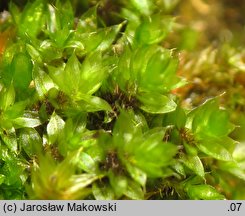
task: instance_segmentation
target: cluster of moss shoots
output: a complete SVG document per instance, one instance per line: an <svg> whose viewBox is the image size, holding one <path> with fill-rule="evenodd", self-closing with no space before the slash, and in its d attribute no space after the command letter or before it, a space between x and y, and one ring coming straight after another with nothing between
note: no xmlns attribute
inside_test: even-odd
<svg viewBox="0 0 245 216"><path fill-rule="evenodd" d="M103 3L90 8L79 17L75 17L70 1L58 1L54 4L49 4L44 0L37 0L27 4L22 11L12 2L9 6L10 15L2 32L9 31L13 33L0 58L0 138L0 198L5 199L221 199L230 199L229 184L224 187L224 176L231 175L245 181L245 174L232 155L237 143L228 136L235 127L230 123L228 111L219 107L219 100L222 96L213 97L194 109L183 108L180 100L174 92L179 88L186 85L186 80L176 74L178 67L178 58L174 49L164 48L163 42L172 29L174 22L174 18L166 16L150 1L119 1L117 9L119 24L106 26L107 21L103 14ZM102 16L96 15L98 10Z"/></svg>

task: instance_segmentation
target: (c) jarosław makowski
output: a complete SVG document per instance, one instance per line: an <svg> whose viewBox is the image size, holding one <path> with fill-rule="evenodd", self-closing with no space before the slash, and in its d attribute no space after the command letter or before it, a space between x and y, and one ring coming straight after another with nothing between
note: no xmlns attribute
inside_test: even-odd
<svg viewBox="0 0 245 216"><path fill-rule="evenodd" d="M64 211L62 210L71 211L113 211L117 211L117 207L116 203L95 204L89 204L82 202L83 203L69 202L65 205L63 204L53 204L49 203L45 204L27 204L24 202L22 206L18 209L21 211L31 211L35 212L46 211ZM66 209L65 208L66 205Z"/></svg>

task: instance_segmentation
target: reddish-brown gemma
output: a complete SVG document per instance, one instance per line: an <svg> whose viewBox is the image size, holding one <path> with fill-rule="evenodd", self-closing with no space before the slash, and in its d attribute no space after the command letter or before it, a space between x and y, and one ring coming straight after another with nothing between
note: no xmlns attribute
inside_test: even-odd
<svg viewBox="0 0 245 216"><path fill-rule="evenodd" d="M0 32L0 55L2 55L6 47L7 43L9 40L11 36L11 31L9 30L7 30L3 32Z"/></svg>

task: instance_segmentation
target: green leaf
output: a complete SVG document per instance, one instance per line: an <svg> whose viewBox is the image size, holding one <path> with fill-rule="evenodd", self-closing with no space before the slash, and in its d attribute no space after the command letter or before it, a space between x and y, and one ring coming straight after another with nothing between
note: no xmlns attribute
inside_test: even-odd
<svg viewBox="0 0 245 216"><path fill-rule="evenodd" d="M171 30L173 25L173 20L175 19L167 17L163 18L161 14L157 14L150 17L146 17L148 18L142 22L137 29L135 37L136 43L143 44L147 44L147 45L151 44L155 44L161 42L167 35Z"/></svg>
<svg viewBox="0 0 245 216"><path fill-rule="evenodd" d="M85 174L75 175L71 176L70 181L71 181L71 185L70 186L66 191L66 193L71 194L74 198L78 198L85 197L88 195L87 189L86 187L90 185L92 183L99 178L98 176L94 174L90 174L84 173ZM81 196L82 195L84 196Z"/></svg>
<svg viewBox="0 0 245 216"><path fill-rule="evenodd" d="M125 84L126 82L129 86L133 85L137 85L139 91L148 91L162 93L166 93L175 88L180 87L186 83L180 78L176 76L176 72L178 68L178 59L173 56L172 52L157 45L153 45L149 46L145 46L132 50L125 48L125 52L120 56L118 63L117 74L117 78L124 89Z"/></svg>
<svg viewBox="0 0 245 216"><path fill-rule="evenodd" d="M50 89L54 88L55 86L52 79L50 78L48 74L43 71L43 70L36 65L35 64L33 71L33 77L35 85L36 90L40 98L44 97Z"/></svg>
<svg viewBox="0 0 245 216"><path fill-rule="evenodd" d="M16 90L17 89L24 90L28 88L30 83L32 79L32 64L30 56L24 53L17 53L13 58L11 65L11 72L13 75L12 80L13 78L13 84Z"/></svg>
<svg viewBox="0 0 245 216"><path fill-rule="evenodd" d="M21 16L21 12L20 11L16 4L15 5L12 1L10 2L9 3L9 12L11 13L11 17L12 16L15 23L18 24Z"/></svg>
<svg viewBox="0 0 245 216"><path fill-rule="evenodd" d="M6 177L5 176L5 175L0 174L0 186L4 181Z"/></svg>
<svg viewBox="0 0 245 216"><path fill-rule="evenodd" d="M18 118L19 117L23 115L25 108L27 104L27 102L23 101L22 101L14 103L12 106L11 106L7 108L7 109L4 113L4 117L9 120L12 119Z"/></svg>
<svg viewBox="0 0 245 216"><path fill-rule="evenodd" d="M130 57L125 57L125 65L128 65L129 63L130 70L130 75L132 80L138 84L139 83L142 76L144 76L149 60L159 49L162 49L158 46L153 46L153 45L151 46L147 46L141 47L130 52L128 50L127 56L131 55L130 60L130 62L127 61L129 61L128 58Z"/></svg>
<svg viewBox="0 0 245 216"><path fill-rule="evenodd" d="M203 152L208 155L213 157L219 160L228 161L232 160L231 152L234 150L234 142L227 136L235 127L229 122L229 118L227 112L219 108L217 97L206 101L205 103L193 110L189 113L187 119L186 126L190 129L195 132L195 137L200 141L197 144L198 148Z"/></svg>
<svg viewBox="0 0 245 216"><path fill-rule="evenodd" d="M107 77L107 66L103 61L102 57L100 53L96 52L89 55L86 58L83 62L81 66L81 71L79 76L79 82L80 80L79 87L79 92L82 93L86 94L90 94L90 95L94 93L99 89L101 85L103 80Z"/></svg>
<svg viewBox="0 0 245 216"><path fill-rule="evenodd" d="M12 84L6 89L7 88L2 88L0 92L0 106L3 111L4 111L9 107L14 104L15 98L15 92L14 87Z"/></svg>
<svg viewBox="0 0 245 216"><path fill-rule="evenodd" d="M151 113L155 114L159 114L171 112L175 110L177 106L175 102L173 100L166 96L161 94L155 93L143 92L138 95L137 94L137 98L141 103L140 108L145 111Z"/></svg>
<svg viewBox="0 0 245 216"><path fill-rule="evenodd" d="M166 126L171 125L176 125L177 129L184 128L186 123L187 117L185 110L178 105L175 111L168 113L164 120L164 123Z"/></svg>
<svg viewBox="0 0 245 216"><path fill-rule="evenodd" d="M205 140L201 140L201 141L197 143L197 147L203 152L208 155L213 157L219 160L228 161L229 161L233 160L232 156L227 149L220 144L217 140L210 138L206 137Z"/></svg>
<svg viewBox="0 0 245 216"><path fill-rule="evenodd" d="M197 156L198 152L198 148L197 150L196 146L193 146L193 144L190 144L186 143L186 142L185 140L183 144L186 152L186 153L191 156Z"/></svg>
<svg viewBox="0 0 245 216"><path fill-rule="evenodd" d="M225 198L222 194L218 193L212 186L208 185L189 185L186 189L188 195L190 199L201 200L224 200Z"/></svg>
<svg viewBox="0 0 245 216"><path fill-rule="evenodd" d="M17 153L18 147L16 136L16 132L14 127L9 128L11 129L1 130L0 129L0 134L1 138L6 145L12 152Z"/></svg>
<svg viewBox="0 0 245 216"><path fill-rule="evenodd" d="M162 3L163 1L164 7L167 11L172 11L170 10L175 9L176 6L179 2L179 0L163 0Z"/></svg>
<svg viewBox="0 0 245 216"><path fill-rule="evenodd" d="M42 57L40 51L37 49L38 48L30 44L26 44L26 49L32 60L37 63L40 64L42 63ZM34 67L38 65L34 64Z"/></svg>
<svg viewBox="0 0 245 216"><path fill-rule="evenodd" d="M232 131L235 129L234 125L230 123L230 116L228 112L219 108L211 113L210 118L209 116L208 128L207 130L212 134L218 137L226 136L227 135Z"/></svg>
<svg viewBox="0 0 245 216"><path fill-rule="evenodd" d="M172 58L169 63L167 67L164 71L163 78L163 82L162 84L164 87L165 92L168 92L174 89L179 88L187 84L187 81L184 79L176 75L176 71L178 70L179 65L179 61L177 58L173 57Z"/></svg>
<svg viewBox="0 0 245 216"><path fill-rule="evenodd" d="M60 117L54 112L51 117L49 122L47 126L47 132L49 139L50 143L53 144L58 138L64 127L65 123L61 117Z"/></svg>
<svg viewBox="0 0 245 216"><path fill-rule="evenodd" d="M60 22L60 26L62 30L63 29L67 27L69 29L73 29L74 25L74 13L73 9L72 4L69 0L62 1L58 0L59 1L56 1L55 7L58 18ZM53 14L50 15L53 16Z"/></svg>
<svg viewBox="0 0 245 216"><path fill-rule="evenodd" d="M100 51L103 51L108 49L114 41L115 40L117 35L123 26L126 22L123 22L123 23L109 27L104 29L103 37L103 41L100 44L97 49Z"/></svg>
<svg viewBox="0 0 245 216"><path fill-rule="evenodd" d="M185 178L186 176L186 174L184 166L181 162L176 160L176 162L175 160L172 166L171 166L177 173L181 175Z"/></svg>
<svg viewBox="0 0 245 216"><path fill-rule="evenodd" d="M80 53L78 50L77 54L82 56L83 55L90 52L97 51L99 52L104 51L110 48L120 30L125 23L121 23L121 24L109 27L103 28L100 29L94 32L85 33L81 33L78 31L74 33L74 36L69 39L66 45L66 47L76 47L80 49Z"/></svg>
<svg viewBox="0 0 245 216"><path fill-rule="evenodd" d="M172 158L175 154L177 150L175 146L169 143L165 143L162 141L165 132L164 128L157 128L147 131L142 137L141 125L137 124L134 120L134 114L131 112L123 112L122 110L115 125L113 132L113 139L115 144L119 150L119 156L125 163L132 162L128 167L132 172L132 177L143 183L144 174L141 171L141 175L139 177L140 171L129 166L136 166L144 172L151 176L162 176L162 167L169 165ZM128 155L126 159L124 158L125 151Z"/></svg>
<svg viewBox="0 0 245 216"><path fill-rule="evenodd" d="M124 18L124 19L129 21L127 25L126 32L125 30L126 35L130 33L133 33L137 27L138 27L141 22L141 18L138 13L139 12L132 10L134 9L125 8L121 8L121 13Z"/></svg>
<svg viewBox="0 0 245 216"><path fill-rule="evenodd" d="M22 13L17 27L21 36L25 36L27 35L32 37L36 37L39 32L40 32L42 27L43 27L44 21L43 17L44 11L44 1L42 0L37 0L32 3L29 2L25 7L23 12Z"/></svg>
<svg viewBox="0 0 245 216"><path fill-rule="evenodd" d="M152 2L149 0L130 0L131 4L141 13L145 15L150 15L151 10L152 6Z"/></svg>
<svg viewBox="0 0 245 216"><path fill-rule="evenodd" d="M49 36L56 45L61 48L65 45L67 40L72 33L72 30L74 26L74 16L72 6L69 0L61 3L58 0L55 7L51 5L48 5L48 6L47 27Z"/></svg>
<svg viewBox="0 0 245 216"><path fill-rule="evenodd" d="M53 34L57 31L61 29L60 16L61 15L57 14L57 10L52 5L48 5L47 22L47 28L49 33L53 33Z"/></svg>
<svg viewBox="0 0 245 216"><path fill-rule="evenodd" d="M181 159L180 159L184 164L186 166L199 176L202 178L204 178L205 174L204 172L204 168L202 163L199 157L197 156L187 156L189 155L181 157Z"/></svg>
<svg viewBox="0 0 245 216"><path fill-rule="evenodd" d="M32 128L24 128L20 130L19 137L19 143L21 147L22 148L23 148L26 153L30 158L37 154L41 152L42 146L42 140L40 136L36 130Z"/></svg>
<svg viewBox="0 0 245 216"><path fill-rule="evenodd" d="M237 143L235 146L235 150L234 148L232 152L233 157L237 162L241 163L245 162L245 146L243 142L239 142L241 143ZM245 169L245 166L244 167Z"/></svg>
<svg viewBox="0 0 245 216"><path fill-rule="evenodd" d="M2 174L6 177L3 184L14 187L21 188L22 185L25 184L27 178L27 174L25 171L27 167L20 159L13 156L13 157L8 158L5 162L4 165L1 170Z"/></svg>
<svg viewBox="0 0 245 216"><path fill-rule="evenodd" d="M79 96L80 100L75 103L78 107L80 111L93 112L104 110L107 111L111 111L111 108L109 104L104 100L98 97L94 96L85 95L81 96L81 95Z"/></svg>
<svg viewBox="0 0 245 216"><path fill-rule="evenodd" d="M181 86L184 84L181 78L176 76L176 72L178 68L178 58L174 57L171 51L155 45L145 46L134 50L134 52L126 49L125 53L121 56L118 63L118 67L123 67L117 69L119 73L118 75L118 79L121 83L124 78L126 83L127 80L134 81L138 85L139 91L149 91L153 92L164 93L168 92L173 89Z"/></svg>
<svg viewBox="0 0 245 216"><path fill-rule="evenodd" d="M242 180L245 181L245 171L237 162L233 161L223 162L223 161L219 163L219 168L224 171L227 172L228 172Z"/></svg>
<svg viewBox="0 0 245 216"><path fill-rule="evenodd" d="M140 89L148 91L157 92L164 92L164 91L166 87L164 84L164 79L166 78L165 71L169 64L169 63L172 59L171 55L169 50L163 49L159 47L156 48L159 48L155 50L148 60L147 65L145 69L145 71L141 71L140 78ZM171 73L175 75L176 70L173 70Z"/></svg>
<svg viewBox="0 0 245 216"><path fill-rule="evenodd" d="M78 163L79 168L80 168L86 172L89 173L94 173L96 171L97 167L95 160L88 154L84 152L81 152L79 158L80 159Z"/></svg>
<svg viewBox="0 0 245 216"><path fill-rule="evenodd" d="M5 161L6 160L14 155L15 158L15 155L11 152L9 150L7 146L5 145L4 144L2 140L0 140L0 146L1 144L0 152L0 156L1 160Z"/></svg>
<svg viewBox="0 0 245 216"><path fill-rule="evenodd" d="M126 163L127 170L132 178L144 188L146 184L147 176L145 172L135 166L131 165L130 163Z"/></svg>
<svg viewBox="0 0 245 216"><path fill-rule="evenodd" d="M110 184L112 187L117 198L119 198L124 194L127 189L127 180L126 176L120 175L116 175L112 172L109 172L109 176Z"/></svg>
<svg viewBox="0 0 245 216"><path fill-rule="evenodd" d="M144 192L139 184L133 181L128 181L127 189L124 194L129 198L132 199L136 200L140 200L144 199Z"/></svg>
<svg viewBox="0 0 245 216"><path fill-rule="evenodd" d="M76 94L75 89L75 87L73 88L74 83L73 82L71 75L66 71L65 70L65 64L62 65L57 67L49 66L48 65L49 75L57 86L59 87L59 89L68 95L72 96ZM66 81L66 77L67 75L67 79ZM67 80L67 84L66 82Z"/></svg>
<svg viewBox="0 0 245 216"><path fill-rule="evenodd" d="M136 124L138 123L134 121L134 113L130 112L127 112L122 110L117 120L113 129L113 137L114 141L117 146L118 147L124 149L130 153L132 151L134 151L134 146L130 143L133 142L134 140L138 140L138 136L139 138L142 134L140 124Z"/></svg>
<svg viewBox="0 0 245 216"><path fill-rule="evenodd" d="M234 128L234 127L229 121L229 117L228 113L224 110L219 108L217 98L212 98L214 99L207 100L205 103L193 110L188 114L187 127L190 128L196 133L202 134L206 134L213 137L219 137L228 135Z"/></svg>
<svg viewBox="0 0 245 216"><path fill-rule="evenodd" d="M127 49L127 46L124 51L120 57L118 63L117 62L117 67L114 72L114 76L121 90L122 89L123 91L127 91L127 87L128 85L132 85L133 84L129 83L130 81L130 75L131 77L130 70L130 62L129 60L132 54L130 49Z"/></svg>
<svg viewBox="0 0 245 216"><path fill-rule="evenodd" d="M49 67L50 73L49 73L53 80L56 82L60 89L61 90L72 97L74 95L76 95L78 90L80 81L80 77L81 67L79 62L75 55L73 54L69 59L65 67L65 68L62 66L57 68L51 67Z"/></svg>
<svg viewBox="0 0 245 216"><path fill-rule="evenodd" d="M53 61L51 60L56 60L62 58L63 56L63 50L57 47L57 45L53 42L49 40L45 40L41 41L40 45L38 45L38 49L41 54L43 61L43 62L47 62L49 63Z"/></svg>
<svg viewBox="0 0 245 216"><path fill-rule="evenodd" d="M44 199L77 199L81 198L82 199L88 196L90 190L86 187L99 178L99 176L92 174L86 174L74 175L75 171L74 162L76 162L79 155L80 149L77 153L77 151L68 155L62 162L58 163L53 159L51 155L39 155L39 166L35 167L32 173L32 188L35 198Z"/></svg>
<svg viewBox="0 0 245 216"><path fill-rule="evenodd" d="M57 68L49 66L50 75L54 82L58 85L60 89L72 98L79 101L79 96L84 94L88 94L90 95L97 91L101 85L103 80L107 77L106 70L106 66L103 64L101 55L98 53L93 53L84 60L82 64L78 61L77 57L73 54L69 59L65 67L59 67Z"/></svg>
<svg viewBox="0 0 245 216"><path fill-rule="evenodd" d="M106 184L102 184L102 182L99 186L99 184L95 182L95 183L92 184L92 191L94 196L96 200L113 200L115 199L115 195L113 191L113 190L110 185Z"/></svg>
<svg viewBox="0 0 245 216"><path fill-rule="evenodd" d="M73 119L69 118L66 120L64 128L62 133L60 133L58 142L59 144L59 150L62 155L66 156L69 151L73 151L79 148L84 145L83 140L84 142L88 141L88 146L91 146L91 142L93 141L92 136L93 138L93 132L87 131L91 133L86 134L85 132L86 120L86 114L80 112L80 115L75 116ZM85 138L80 138L83 137Z"/></svg>
<svg viewBox="0 0 245 216"><path fill-rule="evenodd" d="M91 32L95 32L97 29L97 6L89 8L89 10L84 13L78 21L77 27L77 31L81 32L79 33Z"/></svg>
<svg viewBox="0 0 245 216"><path fill-rule="evenodd" d="M176 146L170 143L164 143L162 140L164 136L164 130L161 131L163 132L156 131L156 129L152 129L144 135L143 139L141 144L137 143L138 145L133 156L132 157L135 164L137 166L141 169L146 172L148 176L155 177L162 176L163 174L163 170L162 168L169 165L175 155L177 150Z"/></svg>
<svg viewBox="0 0 245 216"><path fill-rule="evenodd" d="M36 127L42 124L40 120L35 118L35 119L33 118L23 117L19 117L12 120L12 121L15 126L15 128L30 127Z"/></svg>
<svg viewBox="0 0 245 216"><path fill-rule="evenodd" d="M228 150L231 155L234 151L238 143L236 143L238 142L234 140L228 136L222 136L224 137L215 138L220 145L221 145Z"/></svg>

